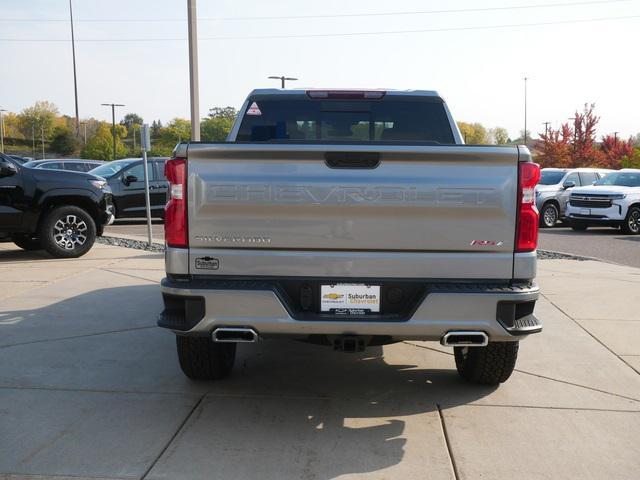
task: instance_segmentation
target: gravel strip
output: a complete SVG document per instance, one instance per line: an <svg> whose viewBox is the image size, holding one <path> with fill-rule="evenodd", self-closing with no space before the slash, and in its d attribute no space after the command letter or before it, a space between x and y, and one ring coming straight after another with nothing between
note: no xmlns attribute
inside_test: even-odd
<svg viewBox="0 0 640 480"><path fill-rule="evenodd" d="M136 249L157 252L165 252L164 244L158 243L154 243L150 246L145 242L117 237L105 236L97 237L96 242L103 244ZM570 254L544 250L537 250L537 256L538 260L560 259L564 259L580 261L593 260L598 260L596 259Z"/></svg>
<svg viewBox="0 0 640 480"><path fill-rule="evenodd" d="M537 250L537 259L539 260L560 259L564 259L580 261L594 260L598 260L598 259L580 256L566 253L544 250Z"/></svg>
<svg viewBox="0 0 640 480"><path fill-rule="evenodd" d="M147 251L154 252L164 252L165 248L163 244L159 243L152 243L151 246L146 242L136 240L128 239L117 237L106 236L96 237L96 242L101 244L110 245Z"/></svg>

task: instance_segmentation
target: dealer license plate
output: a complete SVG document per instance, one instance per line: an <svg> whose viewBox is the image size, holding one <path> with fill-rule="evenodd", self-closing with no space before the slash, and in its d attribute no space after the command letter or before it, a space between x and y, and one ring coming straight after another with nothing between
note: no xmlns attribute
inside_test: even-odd
<svg viewBox="0 0 640 480"><path fill-rule="evenodd" d="M591 210L589 209L581 209L580 211L581 215L589 215L591 214Z"/></svg>
<svg viewBox="0 0 640 480"><path fill-rule="evenodd" d="M373 313L380 313L380 285L352 284L336 284L334 285L321 285L321 311L339 314L354 315Z"/></svg>

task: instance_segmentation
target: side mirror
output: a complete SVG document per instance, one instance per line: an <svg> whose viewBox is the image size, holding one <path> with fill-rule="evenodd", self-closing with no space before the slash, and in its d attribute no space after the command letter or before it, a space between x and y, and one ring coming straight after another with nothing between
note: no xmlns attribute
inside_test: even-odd
<svg viewBox="0 0 640 480"><path fill-rule="evenodd" d="M136 176L132 175L128 175L124 177L123 178L123 183L127 186L129 186L131 183L139 181L138 180L138 178Z"/></svg>
<svg viewBox="0 0 640 480"><path fill-rule="evenodd" d="M574 181L566 181L565 183L564 181L563 188L565 189L569 189L575 187L576 185Z"/></svg>
<svg viewBox="0 0 640 480"><path fill-rule="evenodd" d="M7 163L4 162L0 163L0 178L2 178L11 176L15 175L18 171L17 167L10 163Z"/></svg>

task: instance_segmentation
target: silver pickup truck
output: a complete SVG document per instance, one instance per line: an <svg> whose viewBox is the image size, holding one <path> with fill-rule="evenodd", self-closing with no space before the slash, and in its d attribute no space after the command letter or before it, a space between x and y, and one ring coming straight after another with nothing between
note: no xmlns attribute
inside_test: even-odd
<svg viewBox="0 0 640 480"><path fill-rule="evenodd" d="M532 312L539 293L535 283L538 222L534 191L540 172L525 146L465 146L445 103L435 91L254 90L245 102L226 143L180 143L165 167L171 194L165 210L166 277L162 282L164 309L157 324L176 333L178 355L182 371L192 379L220 379L232 370L237 343L285 337L331 346L341 351L360 351L369 345L383 345L405 340L433 340L454 348L456 368L464 379L483 384L503 383L514 370L520 340L543 328Z"/></svg>

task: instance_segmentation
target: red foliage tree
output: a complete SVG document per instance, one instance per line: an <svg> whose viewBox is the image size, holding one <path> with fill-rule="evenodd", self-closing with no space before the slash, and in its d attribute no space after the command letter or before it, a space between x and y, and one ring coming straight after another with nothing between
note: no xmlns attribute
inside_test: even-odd
<svg viewBox="0 0 640 480"><path fill-rule="evenodd" d="M539 134L541 141L535 146L539 153L535 160L543 167L550 167L567 168L572 166L572 145L571 145L573 134L569 126L565 123L557 130L550 128L543 134Z"/></svg>
<svg viewBox="0 0 640 480"><path fill-rule="evenodd" d="M626 141L618 139L615 135L607 135L602 138L601 149L603 156L603 165L598 165L606 168L617 169L622 168L622 162L623 158L630 158L634 155L633 138L630 138Z"/></svg>

